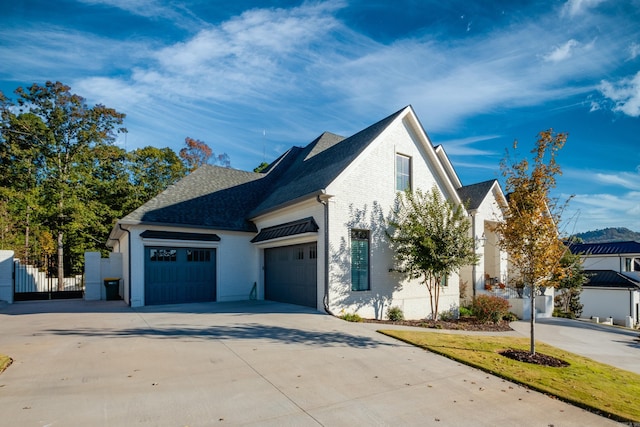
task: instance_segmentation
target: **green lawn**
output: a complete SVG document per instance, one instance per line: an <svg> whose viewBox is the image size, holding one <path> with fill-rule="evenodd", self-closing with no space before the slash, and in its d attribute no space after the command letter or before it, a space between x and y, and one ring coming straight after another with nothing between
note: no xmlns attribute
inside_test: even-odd
<svg viewBox="0 0 640 427"><path fill-rule="evenodd" d="M547 367L516 361L500 355L499 351L507 349L518 349L529 350L530 339L523 338L450 334L416 331L380 330L379 332L477 368L514 382L557 397L578 406L599 412L621 421L640 422L640 375L597 362L541 343L536 343L536 351L568 362L570 366L562 368Z"/></svg>
<svg viewBox="0 0 640 427"><path fill-rule="evenodd" d="M12 361L9 357L2 354L0 354L0 373L1 373L10 365Z"/></svg>

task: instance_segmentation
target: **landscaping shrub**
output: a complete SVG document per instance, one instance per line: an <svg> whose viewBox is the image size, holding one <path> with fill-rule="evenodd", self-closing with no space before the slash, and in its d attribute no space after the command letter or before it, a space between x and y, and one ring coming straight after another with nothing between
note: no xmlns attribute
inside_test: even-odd
<svg viewBox="0 0 640 427"><path fill-rule="evenodd" d="M362 318L356 313L345 313L341 314L340 318L346 321L353 322L362 322Z"/></svg>
<svg viewBox="0 0 640 427"><path fill-rule="evenodd" d="M473 315L473 313L472 308L461 306L459 309L459 313L460 317L469 317Z"/></svg>
<svg viewBox="0 0 640 427"><path fill-rule="evenodd" d="M518 318L514 313L510 312L509 312L502 317L502 320L509 322L517 321L518 319Z"/></svg>
<svg viewBox="0 0 640 427"><path fill-rule="evenodd" d="M480 322L489 322L498 323L503 317L509 313L509 304L507 300L498 296L488 295L480 295L475 298L472 307L472 312Z"/></svg>
<svg viewBox="0 0 640 427"><path fill-rule="evenodd" d="M392 321L399 321L404 320L404 316L403 312L401 308L396 306L393 306L388 308L386 314L388 319Z"/></svg>

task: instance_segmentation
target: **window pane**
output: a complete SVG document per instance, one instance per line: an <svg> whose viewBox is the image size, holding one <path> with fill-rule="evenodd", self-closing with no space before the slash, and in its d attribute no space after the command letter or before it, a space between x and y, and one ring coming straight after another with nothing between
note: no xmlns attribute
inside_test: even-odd
<svg viewBox="0 0 640 427"><path fill-rule="evenodd" d="M410 158L406 156L400 155L396 155L396 191L404 191L410 189L410 181L411 183L410 174Z"/></svg>
<svg viewBox="0 0 640 427"><path fill-rule="evenodd" d="M366 230L352 230L351 235L351 275L352 291L369 290L369 232Z"/></svg>

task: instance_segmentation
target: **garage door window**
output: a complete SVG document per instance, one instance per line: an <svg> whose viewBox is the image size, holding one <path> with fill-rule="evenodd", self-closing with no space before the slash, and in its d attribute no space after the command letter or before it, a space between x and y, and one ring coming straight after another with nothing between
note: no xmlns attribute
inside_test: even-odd
<svg viewBox="0 0 640 427"><path fill-rule="evenodd" d="M152 249L149 251L150 257L150 261L155 262L173 262L177 261L177 249Z"/></svg>
<svg viewBox="0 0 640 427"><path fill-rule="evenodd" d="M210 250L194 250L190 249L188 250L187 251L187 261L190 262L209 262L211 259L211 255Z"/></svg>
<svg viewBox="0 0 640 427"><path fill-rule="evenodd" d="M369 290L369 230L351 230L351 284L352 291L358 291Z"/></svg>

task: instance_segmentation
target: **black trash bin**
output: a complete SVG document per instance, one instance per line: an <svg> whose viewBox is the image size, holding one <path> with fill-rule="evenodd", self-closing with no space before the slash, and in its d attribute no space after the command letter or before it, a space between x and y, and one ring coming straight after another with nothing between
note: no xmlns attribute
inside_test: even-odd
<svg viewBox="0 0 640 427"><path fill-rule="evenodd" d="M119 291L119 284L120 278L104 278L104 285L106 289L106 300L120 300Z"/></svg>

